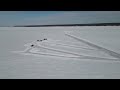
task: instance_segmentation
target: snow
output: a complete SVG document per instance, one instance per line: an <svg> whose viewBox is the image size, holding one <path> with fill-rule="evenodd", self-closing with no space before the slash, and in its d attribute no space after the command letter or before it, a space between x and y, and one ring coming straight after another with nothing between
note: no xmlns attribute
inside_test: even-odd
<svg viewBox="0 0 120 90"><path fill-rule="evenodd" d="M0 40L1 44L0 51L0 78L120 78L120 46L120 40L119 42L120 34L120 26L78 26L74 27L0 27ZM40 40L45 38L49 39L48 40L41 42L37 42L37 40ZM33 48L30 47L31 43L37 45ZM70 37L71 36L66 35L66 33L76 37L74 38ZM74 39L76 38L80 40Z"/></svg>

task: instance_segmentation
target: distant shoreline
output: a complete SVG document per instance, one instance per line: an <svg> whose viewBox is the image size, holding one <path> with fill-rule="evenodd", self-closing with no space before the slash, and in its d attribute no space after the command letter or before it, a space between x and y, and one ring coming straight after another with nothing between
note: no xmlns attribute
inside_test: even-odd
<svg viewBox="0 0 120 90"><path fill-rule="evenodd" d="M62 26L120 26L120 23L93 23L89 24L58 24L54 25L56 24L52 25L18 25L12 27L49 27Z"/></svg>

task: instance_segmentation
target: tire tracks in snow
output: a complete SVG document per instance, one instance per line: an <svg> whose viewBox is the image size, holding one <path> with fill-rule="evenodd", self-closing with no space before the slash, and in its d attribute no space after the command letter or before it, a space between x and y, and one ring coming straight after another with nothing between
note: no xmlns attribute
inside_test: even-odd
<svg viewBox="0 0 120 90"><path fill-rule="evenodd" d="M94 44L85 40L79 38L73 35L65 33L65 35L66 35L76 40L86 44L94 48L106 53L109 55L118 59L120 59L120 54L113 51L100 46Z"/></svg>

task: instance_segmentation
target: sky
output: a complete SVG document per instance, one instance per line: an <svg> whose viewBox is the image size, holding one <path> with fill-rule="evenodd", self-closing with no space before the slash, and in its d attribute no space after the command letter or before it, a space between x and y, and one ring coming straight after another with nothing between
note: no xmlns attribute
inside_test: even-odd
<svg viewBox="0 0 120 90"><path fill-rule="evenodd" d="M113 22L118 23L116 22L120 23L120 11L0 11L0 26L7 26L24 25L39 25L56 24L77 24L94 23L115 23Z"/></svg>

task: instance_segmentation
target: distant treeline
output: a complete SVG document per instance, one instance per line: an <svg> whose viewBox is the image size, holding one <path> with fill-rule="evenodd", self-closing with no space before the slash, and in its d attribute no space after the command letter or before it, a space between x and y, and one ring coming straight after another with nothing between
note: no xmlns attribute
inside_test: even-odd
<svg viewBox="0 0 120 90"><path fill-rule="evenodd" d="M56 24L52 25L23 25L13 26L16 27L51 27L55 26L53 27L58 26L120 26L120 23L94 23L90 24L58 24L54 25Z"/></svg>

